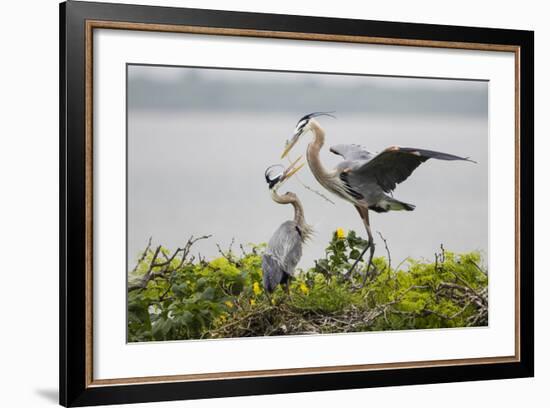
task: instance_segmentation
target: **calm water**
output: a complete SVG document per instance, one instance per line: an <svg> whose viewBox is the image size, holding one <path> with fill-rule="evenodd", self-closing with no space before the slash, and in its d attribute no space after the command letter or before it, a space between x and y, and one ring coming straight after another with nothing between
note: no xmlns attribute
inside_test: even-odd
<svg viewBox="0 0 550 408"><path fill-rule="evenodd" d="M279 224L293 216L292 207L272 203L264 177L264 171L267 166L278 162L285 140L290 137L299 114L218 114L195 112L170 114L131 109L128 120L128 258L130 270L151 235L154 243L173 249L184 244L190 235L214 234L211 239L197 244L194 251L208 258L218 256L216 243L226 249L234 237L237 251L239 244L267 242ZM337 120L319 118L327 133L327 142L321 158L329 168L341 159L327 151L330 144L357 143L372 151L379 151L392 144L431 149L470 157L478 163L429 161L418 168L411 177L395 190L394 197L416 205L415 211L371 214L371 224L378 243L377 255L385 255L384 248L375 231L380 231L388 241L394 265L409 256L432 259L440 244L453 251L488 250L488 155L487 122L485 118L463 116L442 117L339 115ZM303 202L307 221L314 226L316 233L312 242L307 245L300 265L307 268L322 255L333 231L338 227L363 233L363 225L352 205L332 196L335 206L306 190L295 180L291 180L280 189L297 193ZM306 167L300 173L301 180L309 186L324 192ZM293 159L304 152L311 135L306 135L291 153Z"/></svg>

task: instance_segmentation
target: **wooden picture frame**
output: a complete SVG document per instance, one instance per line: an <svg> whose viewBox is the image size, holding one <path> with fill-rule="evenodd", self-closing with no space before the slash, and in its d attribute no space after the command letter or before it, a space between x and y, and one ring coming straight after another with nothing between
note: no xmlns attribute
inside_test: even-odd
<svg viewBox="0 0 550 408"><path fill-rule="evenodd" d="M534 228L534 32L526 31L280 15L69 1L60 5L60 314L60 403L65 406L77 406L266 394L494 379L529 377L534 375L534 259L533 252ZM106 380L93 379L93 230L93 80L93 31L102 28L125 30L286 39L458 49L515 53L515 79L515 280L515 354L509 356L380 364L333 366L172 376L141 377Z"/></svg>

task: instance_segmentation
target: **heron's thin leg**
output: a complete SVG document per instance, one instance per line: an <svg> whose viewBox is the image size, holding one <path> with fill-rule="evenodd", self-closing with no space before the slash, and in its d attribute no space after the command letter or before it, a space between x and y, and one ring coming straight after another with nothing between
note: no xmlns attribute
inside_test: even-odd
<svg viewBox="0 0 550 408"><path fill-rule="evenodd" d="M369 243L370 250L369 259L367 264L367 268L364 276L362 285L364 286L369 276L370 269L373 264L372 262L375 248L371 231L370 225L368 221L368 216L365 224L370 244Z"/></svg>
<svg viewBox="0 0 550 408"><path fill-rule="evenodd" d="M370 230L368 215L368 209L363 210L361 207L355 206L364 224L367 231L368 237L368 242L366 246L359 256L348 271L347 275L350 280L353 272L358 264L362 259L367 250L373 246L372 237ZM373 253L373 248L370 252ZM372 254L371 257L372 260ZM367 270L368 272L368 267Z"/></svg>
<svg viewBox="0 0 550 408"><path fill-rule="evenodd" d="M361 253L360 255L355 261L349 270L347 274L350 280L352 276L353 275L351 275L359 262L361 261L363 257L366 252L371 246L370 239L367 245L366 245L364 249Z"/></svg>

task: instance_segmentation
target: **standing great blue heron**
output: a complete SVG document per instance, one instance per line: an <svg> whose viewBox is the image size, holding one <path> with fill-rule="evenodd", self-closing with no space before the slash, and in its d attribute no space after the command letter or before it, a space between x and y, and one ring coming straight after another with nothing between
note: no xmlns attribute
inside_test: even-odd
<svg viewBox="0 0 550 408"><path fill-rule="evenodd" d="M348 272L348 277L370 247L370 255L364 280L366 280L371 265L374 252L374 244L370 226L368 209L379 213L393 210L402 210L411 211L415 209L414 205L399 201L388 195L395 189L396 185L406 180L419 165L431 158L443 160L462 160L471 161L470 159L449 154L428 150L395 146L389 147L377 154L372 154L358 145L346 144L337 145L330 148L332 153L342 156L344 160L337 165L335 169L329 170L324 167L320 160L320 152L325 140L325 133L320 125L314 118L320 116L335 117L326 112L316 112L304 116L297 123L293 137L287 144L281 158L284 158L297 142L301 136L309 131L313 133L313 139L307 147L307 161L314 176L323 187L354 205L363 221L368 237L368 244Z"/></svg>
<svg viewBox="0 0 550 408"><path fill-rule="evenodd" d="M296 166L301 157L285 169L281 165L270 166L265 172L265 178L271 192L272 199L278 204L291 204L294 208L294 219L282 223L270 239L262 259L263 281L264 287L267 293L272 293L279 284L284 284L287 292L289 291L289 280L294 275L296 266L302 255L302 245L312 235L312 229L305 221L303 208L296 194L289 192L279 196L277 189L304 165Z"/></svg>

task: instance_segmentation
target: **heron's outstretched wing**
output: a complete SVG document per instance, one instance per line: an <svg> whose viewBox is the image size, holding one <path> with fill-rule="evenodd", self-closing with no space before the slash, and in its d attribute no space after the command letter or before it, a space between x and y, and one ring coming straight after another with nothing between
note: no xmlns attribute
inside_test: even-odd
<svg viewBox="0 0 550 408"><path fill-rule="evenodd" d="M400 147L395 146L386 149L358 168L351 169L350 177L353 173L353 178L359 179L368 178L374 179L379 186L387 193L395 189L396 185L406 180L419 165L432 158L442 160L460 160L473 161L468 158L461 157L445 153L434 151L414 148Z"/></svg>
<svg viewBox="0 0 550 408"><path fill-rule="evenodd" d="M371 159L373 156L373 154L362 147L362 146L354 144L338 144L340 145L331 146L329 150L333 153L341 156L347 161L362 161Z"/></svg>

